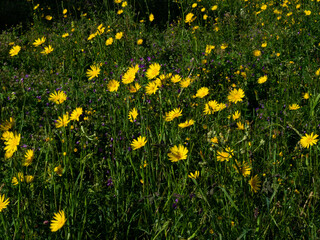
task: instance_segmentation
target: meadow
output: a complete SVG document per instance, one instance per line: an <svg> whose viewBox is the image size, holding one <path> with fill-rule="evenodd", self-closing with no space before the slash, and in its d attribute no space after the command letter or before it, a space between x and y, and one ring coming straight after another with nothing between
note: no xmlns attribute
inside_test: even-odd
<svg viewBox="0 0 320 240"><path fill-rule="evenodd" d="M0 159L0 235L7 239L320 239L319 175L320 91L320 0L283 0L279 1L235 0L168 0L159 2L152 0L137 1L133 0L47 1L25 0L30 18L21 24L6 27L0 34Z"/></svg>

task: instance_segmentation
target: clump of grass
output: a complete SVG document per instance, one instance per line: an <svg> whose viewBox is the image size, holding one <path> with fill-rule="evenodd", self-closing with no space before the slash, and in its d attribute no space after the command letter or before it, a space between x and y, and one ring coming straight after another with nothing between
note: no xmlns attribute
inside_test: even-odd
<svg viewBox="0 0 320 240"><path fill-rule="evenodd" d="M153 1L136 2L115 0L100 5L94 2L78 2L76 6L69 3L43 5L29 2L34 19L29 27L4 30L0 36L1 87L0 100L1 113L0 120L2 163L0 167L0 210L2 226L1 231L8 238L82 239L91 238L137 239L248 238L317 238L319 226L318 207L318 182L319 86L317 82L320 76L317 2L306 3L238 1L166 1L167 15L156 11L157 3Z"/></svg>

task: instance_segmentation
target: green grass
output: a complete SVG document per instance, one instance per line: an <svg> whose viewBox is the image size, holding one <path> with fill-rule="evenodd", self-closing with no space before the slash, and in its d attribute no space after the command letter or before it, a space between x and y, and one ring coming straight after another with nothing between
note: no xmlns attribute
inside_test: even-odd
<svg viewBox="0 0 320 240"><path fill-rule="evenodd" d="M34 9L38 2L26 2L33 16L33 22L8 29L0 33L0 122L1 136L0 195L11 201L5 209L0 201L0 233L7 239L318 239L320 226L319 210L319 145L317 141L306 149L299 142L307 134L319 134L320 60L319 1L305 1L273 3L269 1L163 1L163 9L154 1L144 1L128 1L125 7L112 1L96 2L49 2ZM148 68L155 63L161 64L159 75L161 82L157 91L150 95L146 93L146 86L153 81L147 78ZM137 92L129 91L129 85L122 83L122 78L129 68L138 65L139 69L134 80L142 86ZM56 128L56 120L79 107L84 109L79 121L73 120L61 128ZM6 130L22 136L16 150L10 158L5 158L5 146L10 143ZM183 145L188 151L186 159L171 163L168 155L173 147ZM64 210L67 221L57 232L51 232L50 227L54 214ZM214 100L226 107L209 115L203 112L207 103ZM68 98L61 105L49 100L51 92L64 91ZM227 99L233 89L243 89L243 99L235 104ZM181 87L181 83L173 83L169 74L181 76L182 80L191 79L189 87ZM146 137L146 145L133 151L131 143L140 136ZM87 71L92 65L99 66L100 72L94 79L88 80ZM166 122L169 112L180 107L183 115ZM29 166L23 166L27 150L34 150L34 158ZM121 84L115 93L108 90L108 85L113 78ZM254 192L249 184L256 175L262 183ZM198 90L203 87L209 88L209 94L201 98L196 96ZM139 113L132 123L127 116L134 107ZM196 122L192 125L182 129L179 124L191 119ZM33 44L35 40L46 36L46 41L37 48ZM188 13L193 13L196 18L189 24L184 21ZM10 50L15 46L22 47L16 56L10 56ZM40 53L50 44L54 50L48 54ZM258 79L267 75L267 82L259 84ZM115 34L123 32L122 39L116 40ZM108 47L105 41L111 37L114 41ZM300 109L290 110L292 104L298 104ZM233 119L236 111L242 113L238 119ZM190 178L197 170L200 175L195 179ZM214 46L210 53L205 51L208 45ZM96 34L100 24L106 29ZM150 22L149 16L152 12L156 20ZM261 50L261 56L254 56L255 50ZM242 174L244 164L248 167L246 174ZM56 168L60 165L63 170L60 175ZM11 182L15 177L19 182L15 185ZM243 123L243 129L239 129L237 123ZM144 40L141 45L136 44L139 39ZM88 40L90 34L95 34L94 38ZM26 176L34 178L28 183ZM11 117L15 124L9 124Z"/></svg>

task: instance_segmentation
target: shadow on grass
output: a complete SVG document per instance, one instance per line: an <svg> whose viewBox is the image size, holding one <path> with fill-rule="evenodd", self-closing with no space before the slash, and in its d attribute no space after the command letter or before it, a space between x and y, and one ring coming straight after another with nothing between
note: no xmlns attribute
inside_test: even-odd
<svg viewBox="0 0 320 240"><path fill-rule="evenodd" d="M0 7L0 30L2 31L8 29L17 25L21 23L24 27L28 25L28 24L32 19L32 10L31 5L30 3L26 1L16 0L1 0Z"/></svg>

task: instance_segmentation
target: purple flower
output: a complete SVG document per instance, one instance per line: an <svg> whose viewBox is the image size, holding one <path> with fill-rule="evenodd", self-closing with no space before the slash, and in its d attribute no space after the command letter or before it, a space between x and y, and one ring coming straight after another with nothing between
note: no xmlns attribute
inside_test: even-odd
<svg viewBox="0 0 320 240"><path fill-rule="evenodd" d="M107 181L107 186L113 186L113 182L111 176Z"/></svg>

